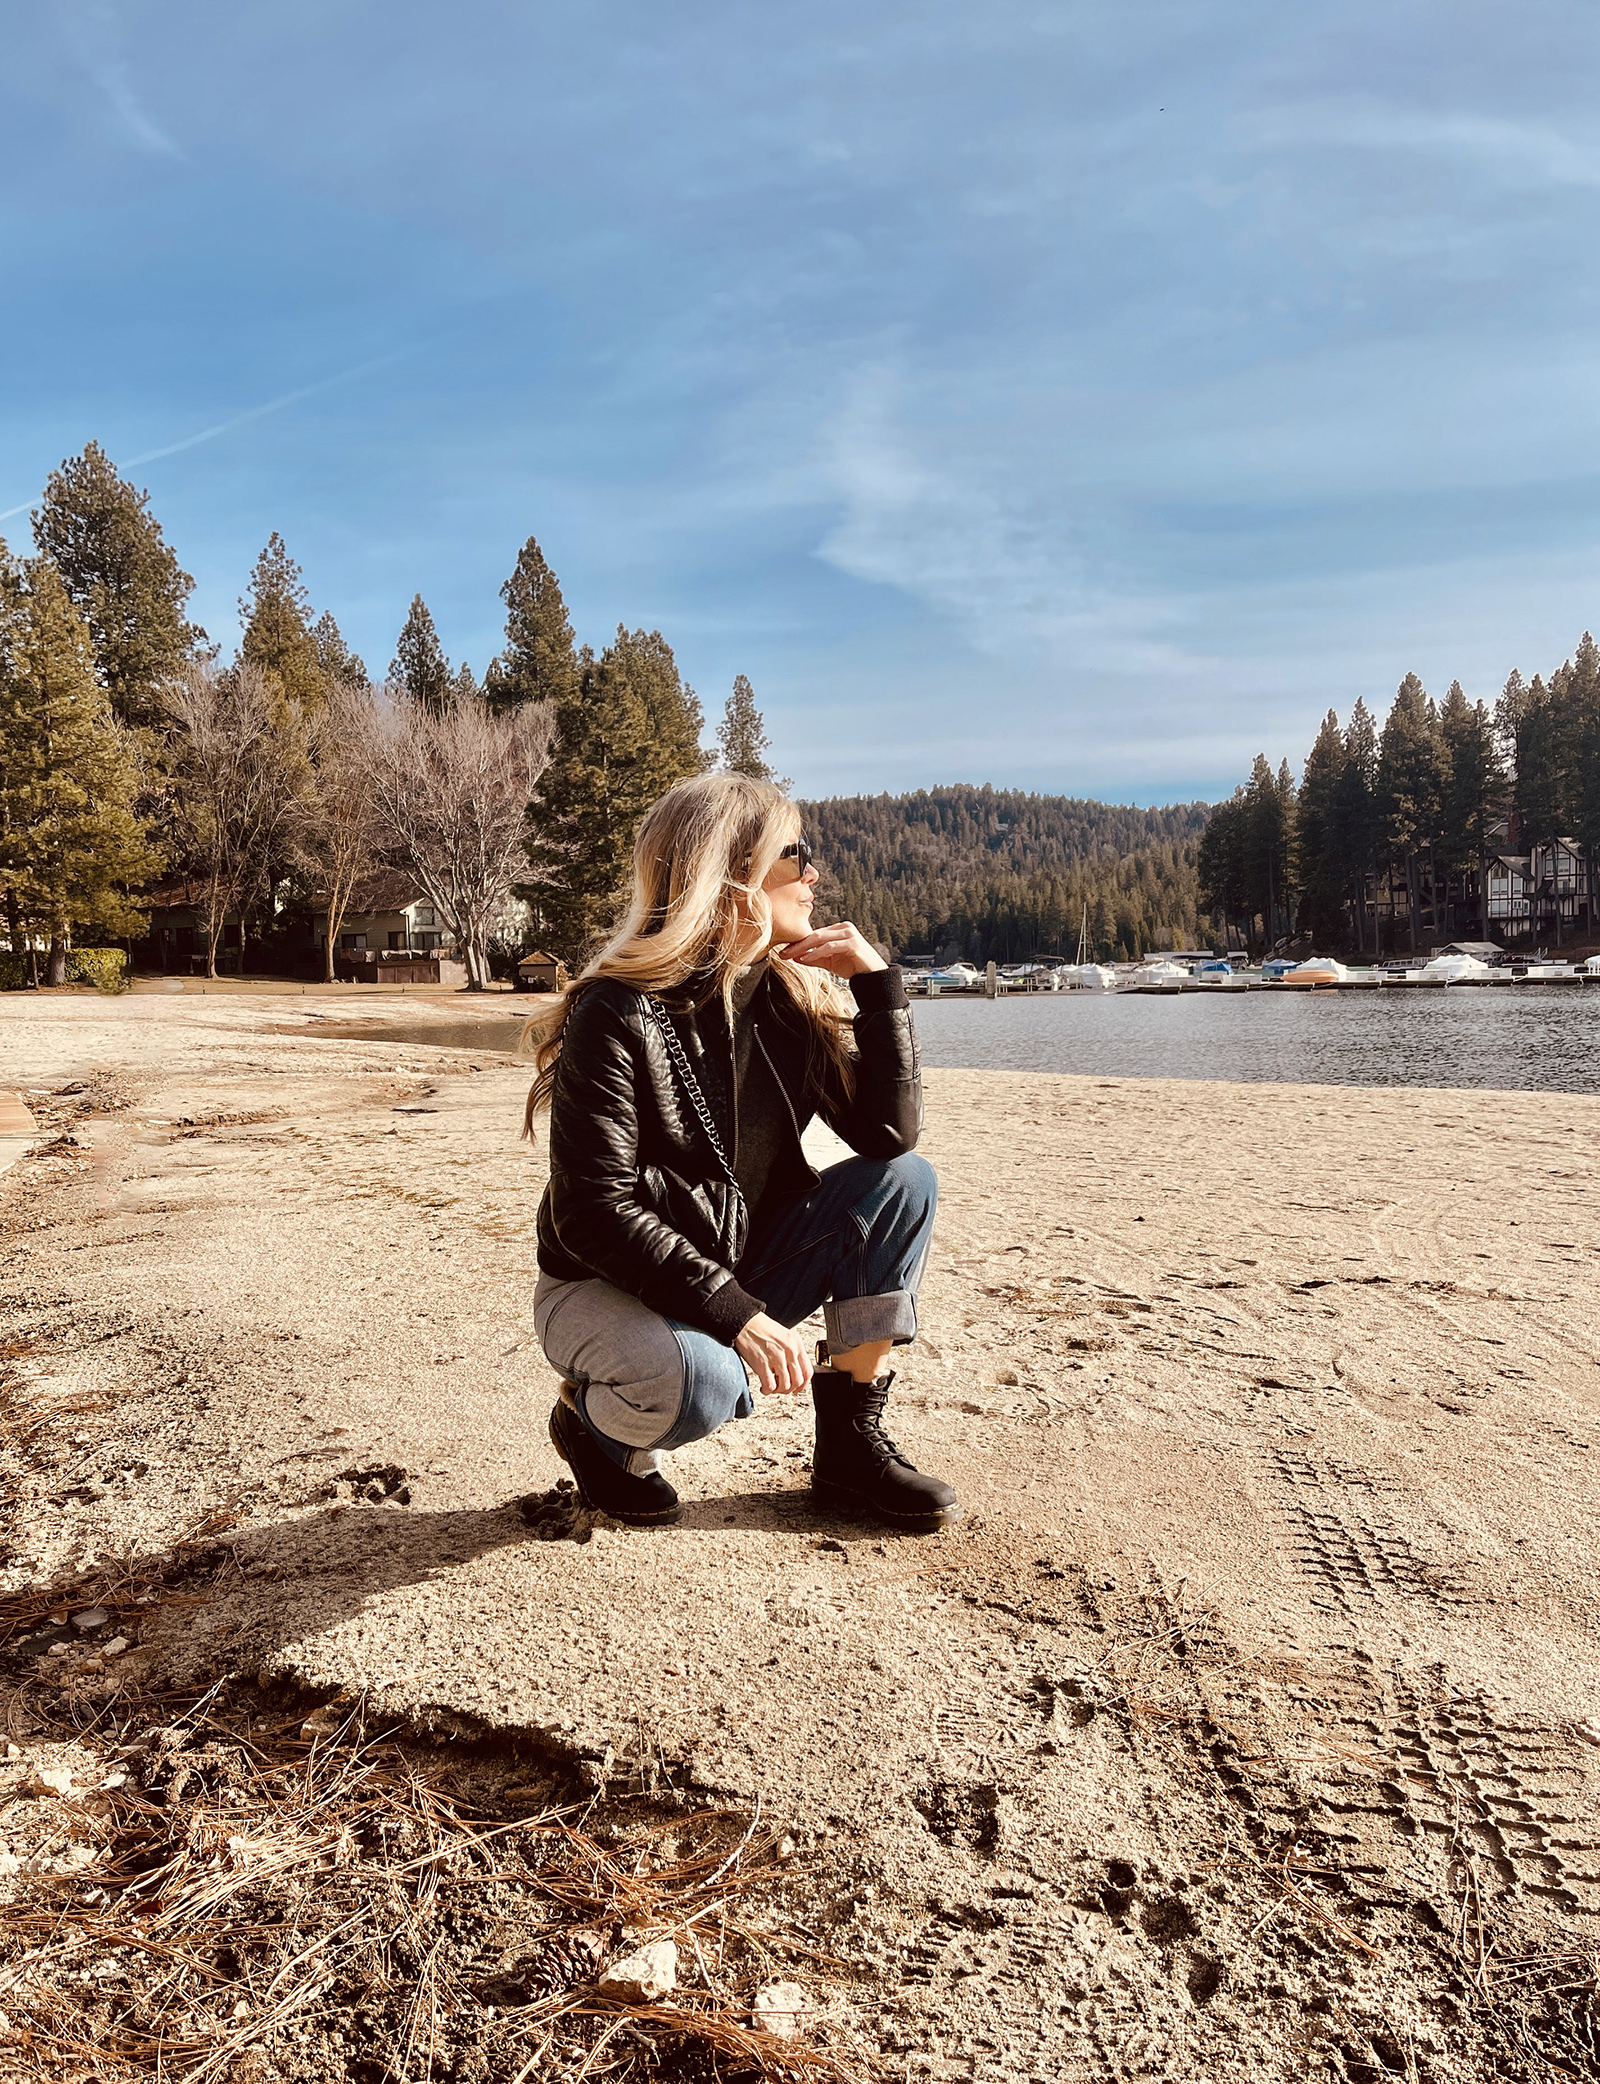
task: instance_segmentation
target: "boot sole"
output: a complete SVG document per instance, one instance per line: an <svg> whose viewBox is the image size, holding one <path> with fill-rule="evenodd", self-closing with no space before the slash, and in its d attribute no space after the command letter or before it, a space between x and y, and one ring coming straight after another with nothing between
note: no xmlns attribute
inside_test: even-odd
<svg viewBox="0 0 1600 2084"><path fill-rule="evenodd" d="M680 1519L682 1511L681 1502L660 1513L641 1513L622 1510L594 1501L586 1487L582 1472L567 1452L556 1430L555 1414L552 1410L548 1423L549 1438L558 1456L570 1470L581 1501L586 1509L632 1526L651 1527L673 1525Z"/></svg>
<svg viewBox="0 0 1600 2084"><path fill-rule="evenodd" d="M909 1532L936 1532L960 1518L960 1501L950 1506L917 1513L896 1513L838 1485L812 1482L812 1492L817 1501L849 1517L874 1521Z"/></svg>

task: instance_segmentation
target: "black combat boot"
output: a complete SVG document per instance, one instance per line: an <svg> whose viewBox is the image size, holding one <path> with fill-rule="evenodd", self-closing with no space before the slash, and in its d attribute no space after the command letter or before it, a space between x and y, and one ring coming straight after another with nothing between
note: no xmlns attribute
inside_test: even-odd
<svg viewBox="0 0 1600 2084"><path fill-rule="evenodd" d="M557 1452L570 1468L584 1506L633 1526L672 1525L681 1516L680 1500L671 1485L658 1474L634 1476L606 1454L576 1411L563 1400L553 1407L549 1422L550 1438Z"/></svg>
<svg viewBox="0 0 1600 2084"><path fill-rule="evenodd" d="M871 1516L908 1531L936 1531L959 1514L957 1494L946 1482L919 1472L883 1430L882 1417L893 1374L863 1385L839 1370L818 1370L811 1381L815 1418L812 1488L821 1501L853 1517Z"/></svg>

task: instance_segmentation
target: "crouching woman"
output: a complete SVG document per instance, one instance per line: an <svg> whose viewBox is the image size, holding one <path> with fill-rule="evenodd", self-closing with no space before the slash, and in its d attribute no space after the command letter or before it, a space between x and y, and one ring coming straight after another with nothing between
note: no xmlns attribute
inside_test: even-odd
<svg viewBox="0 0 1600 2084"><path fill-rule="evenodd" d="M810 926L817 877L795 807L773 786L725 773L692 779L667 792L644 818L635 850L631 899L620 929L561 997L529 1023L537 1070L526 1121L548 1105L550 1178L538 1215L537 1337L563 1382L549 1431L587 1506L636 1525L669 1524L680 1512L661 1457L754 1410L752 1394L811 1395L816 1419L811 1487L827 1506L910 1530L934 1530L956 1512L954 1490L917 1470L883 1430L890 1348L912 1340L938 1190L932 1167L914 1152L922 1117L917 1051L901 980L852 925ZM818 1114L857 1155L817 1173L802 1150L801 1132ZM822 1307L828 1364L813 1371L797 1324Z"/></svg>

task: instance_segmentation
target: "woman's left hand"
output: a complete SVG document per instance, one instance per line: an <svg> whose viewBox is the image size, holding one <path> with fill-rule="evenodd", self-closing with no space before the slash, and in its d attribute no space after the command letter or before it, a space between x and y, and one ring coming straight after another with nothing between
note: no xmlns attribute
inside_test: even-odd
<svg viewBox="0 0 1600 2084"><path fill-rule="evenodd" d="M888 965L853 923L841 922L820 929L775 951L782 959L824 969L837 976L846 979L866 972L883 970Z"/></svg>

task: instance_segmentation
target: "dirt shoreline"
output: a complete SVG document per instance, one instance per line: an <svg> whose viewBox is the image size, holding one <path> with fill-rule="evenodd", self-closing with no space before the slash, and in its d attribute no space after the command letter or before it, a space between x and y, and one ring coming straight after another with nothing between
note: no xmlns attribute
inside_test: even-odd
<svg viewBox="0 0 1600 2084"><path fill-rule="evenodd" d="M944 1201L919 1343L895 1387L896 1436L963 1490L963 1523L924 1542L847 1527L811 1510L807 1414L781 1402L676 1459L688 1513L679 1530L539 1540L510 1503L559 1477L543 1428L554 1381L532 1341L533 1221L544 1166L515 1135L527 1074L500 1055L383 1038L383 1006L301 996L8 999L0 1009L0 1086L32 1093L42 1138L0 1181L0 1282L12 1399L63 1414L30 1466L2 1590L68 1585L107 1555L158 1562L211 1516L235 1566L196 1607L151 1606L140 1637L92 1683L196 1688L227 1674L353 1700L436 1733L503 1733L606 1791L754 1806L802 1844L819 1944L854 1966L835 1998L893 2077L1497 2077L1595 2073L1594 1945L1600 1934L1600 1613L1593 1539L1600 1415L1594 1204L1600 1100L1567 1096L931 1073L927 1142ZM405 1027L464 1019L463 1000L406 999ZM11 1728L54 1675L39 1648ZM367 1041L319 1032L367 1017Z"/></svg>

